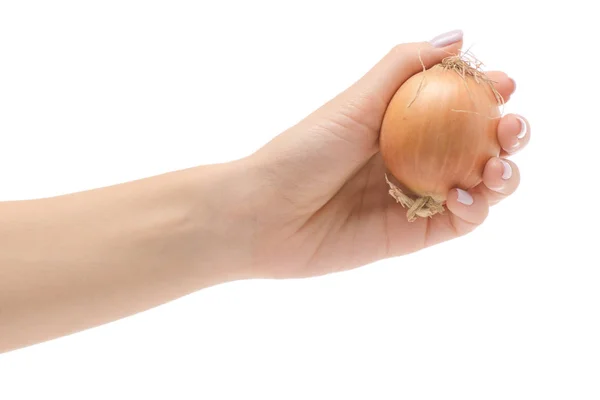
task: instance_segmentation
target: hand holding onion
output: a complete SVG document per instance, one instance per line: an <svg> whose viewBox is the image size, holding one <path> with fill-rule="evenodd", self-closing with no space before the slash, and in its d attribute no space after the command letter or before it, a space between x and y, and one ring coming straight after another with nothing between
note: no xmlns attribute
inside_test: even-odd
<svg viewBox="0 0 600 400"><path fill-rule="evenodd" d="M514 192L519 185L519 169L506 157L523 148L530 141L529 125L523 117L512 114L501 116L502 103L508 102L515 89L515 82L504 73L465 69L461 57L462 31L452 31L427 42L403 44L395 47L357 82L293 127L281 134L250 158L248 171L260 171L261 189L255 196L268 210L260 229L265 234L256 253L262 264L267 266L266 276L305 276L352 268L384 258L409 253L468 233L484 221L491 206Z"/></svg>
<svg viewBox="0 0 600 400"><path fill-rule="evenodd" d="M484 221L490 206L515 191L519 182L518 168L504 157L525 146L530 138L526 120L516 115L500 116L499 106L515 89L514 82L501 72L482 73L457 56L462 43L462 32L451 32L426 43L398 45L358 82L251 156L234 162L190 169L99 190L30 202L5 202L0 210L0 238L8 244L0 252L0 294L8 294L3 303L0 342L0 352L108 322L212 285L247 278L305 277L360 266L383 258L405 254L467 233ZM389 173L399 186L383 178ZM32 244L31 238L50 238Z"/></svg>

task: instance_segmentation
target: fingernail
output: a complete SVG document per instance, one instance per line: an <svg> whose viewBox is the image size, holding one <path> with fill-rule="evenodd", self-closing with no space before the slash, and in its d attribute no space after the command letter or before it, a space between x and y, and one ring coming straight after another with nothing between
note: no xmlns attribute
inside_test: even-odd
<svg viewBox="0 0 600 400"><path fill-rule="evenodd" d="M433 47L440 48L445 47L451 44L459 41L463 38L463 34L462 30L455 30L439 35L434 38L429 42Z"/></svg>
<svg viewBox="0 0 600 400"><path fill-rule="evenodd" d="M465 205L472 205L473 203L473 199L471 195L467 192L461 189L457 189L458 194L457 201Z"/></svg>
<svg viewBox="0 0 600 400"><path fill-rule="evenodd" d="M512 174L512 168L510 164L504 160L500 160L500 161L503 165L503 170L502 179L507 180L511 178Z"/></svg>
<svg viewBox="0 0 600 400"><path fill-rule="evenodd" d="M525 122L521 117L517 117L521 125L521 130L519 134L517 136L518 139L521 139L525 137L527 130L527 126Z"/></svg>

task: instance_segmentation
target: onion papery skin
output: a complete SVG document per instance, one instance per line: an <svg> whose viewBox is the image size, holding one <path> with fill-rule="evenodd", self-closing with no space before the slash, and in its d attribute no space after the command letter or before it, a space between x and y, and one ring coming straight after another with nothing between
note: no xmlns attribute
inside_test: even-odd
<svg viewBox="0 0 600 400"><path fill-rule="evenodd" d="M481 183L484 168L489 159L500 155L501 148L497 138L497 130L501 112L497 94L489 84L474 76L462 76L456 71L438 64L409 78L397 91L390 102L384 115L380 135L380 149L386 168L405 192L413 198L429 197L443 205L451 188L470 189Z"/></svg>

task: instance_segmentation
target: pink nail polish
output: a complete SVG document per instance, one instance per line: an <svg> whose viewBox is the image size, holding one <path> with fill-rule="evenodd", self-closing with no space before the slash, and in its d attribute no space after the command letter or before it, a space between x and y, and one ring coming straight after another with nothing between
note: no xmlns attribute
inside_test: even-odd
<svg viewBox="0 0 600 400"><path fill-rule="evenodd" d="M439 48L445 47L449 45L459 41L463 39L463 34L462 30L454 30L437 36L428 42L434 47Z"/></svg>
<svg viewBox="0 0 600 400"><path fill-rule="evenodd" d="M524 138L527 132L527 126L525 122L521 117L517 117L518 121L519 120L521 128L520 132L517 136L518 139L520 139Z"/></svg>
<svg viewBox="0 0 600 400"><path fill-rule="evenodd" d="M504 160L500 160L503 166L503 171L502 178L503 180L507 180L511 178L512 174L512 168L510 164Z"/></svg>
<svg viewBox="0 0 600 400"><path fill-rule="evenodd" d="M461 189L457 189L458 194L457 201L462 204L467 205L472 205L473 203L473 197L467 192Z"/></svg>

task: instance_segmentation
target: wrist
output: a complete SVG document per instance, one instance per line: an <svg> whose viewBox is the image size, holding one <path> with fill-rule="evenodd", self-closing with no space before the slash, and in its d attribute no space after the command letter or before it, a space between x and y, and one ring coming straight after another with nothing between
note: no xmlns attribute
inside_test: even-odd
<svg viewBox="0 0 600 400"><path fill-rule="evenodd" d="M221 282L231 280L259 278L274 278L288 275L281 272L293 267L298 261L293 257L294 249L299 243L283 240L293 236L302 223L302 217L293 200L288 199L281 192L281 187L274 183L273 172L276 168L271 160L259 157L255 155L228 163L205 167L198 167L193 173L199 176L193 181L202 183L196 186L197 195L191 197L196 199L194 224L198 242L203 244L198 250L198 260L202 260L202 251L208 251L219 267L217 273Z"/></svg>
<svg viewBox="0 0 600 400"><path fill-rule="evenodd" d="M262 201L258 194L258 181L247 159L243 159L227 163L198 167L181 172L186 188L188 202L186 208L189 213L190 230L184 229L186 240L192 240L188 245L193 266L199 276L217 283L256 277L255 251L260 232L261 205Z"/></svg>
<svg viewBox="0 0 600 400"><path fill-rule="evenodd" d="M214 238L214 248L220 248L222 255L220 262L227 274L235 279L264 278L279 278L293 276L293 271L303 264L305 254L298 249L303 246L303 236L296 234L305 222L307 214L295 199L289 197L279 183L279 174L286 174L279 167L277 159L256 153L249 157L229 163L215 166L202 190L200 197L204 203L199 209L201 214L208 212L209 217L198 218L209 229L201 236Z"/></svg>

